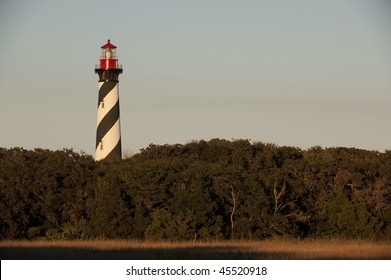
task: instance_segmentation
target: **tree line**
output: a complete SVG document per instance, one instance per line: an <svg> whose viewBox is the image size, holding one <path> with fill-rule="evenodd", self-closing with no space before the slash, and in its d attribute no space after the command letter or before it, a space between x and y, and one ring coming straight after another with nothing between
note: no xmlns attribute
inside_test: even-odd
<svg viewBox="0 0 391 280"><path fill-rule="evenodd" d="M282 236L298 238L334 238L391 240L391 151L381 152L339 147L331 148L312 147L308 150L245 140L232 140L213 139L209 141L194 141L186 144L166 145L151 145L125 160L95 162L90 155L69 150L53 151L43 149L27 150L20 148L0 149L0 239L73 239L114 238L160 240L181 240L260 239Z"/></svg>

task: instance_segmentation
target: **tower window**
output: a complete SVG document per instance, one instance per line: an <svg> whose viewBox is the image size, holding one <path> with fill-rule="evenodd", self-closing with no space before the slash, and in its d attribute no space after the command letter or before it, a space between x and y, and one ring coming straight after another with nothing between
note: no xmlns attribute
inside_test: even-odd
<svg viewBox="0 0 391 280"><path fill-rule="evenodd" d="M100 141L100 149L102 152L103 148L103 141Z"/></svg>
<svg viewBox="0 0 391 280"><path fill-rule="evenodd" d="M101 108L104 109L104 98L101 102Z"/></svg>

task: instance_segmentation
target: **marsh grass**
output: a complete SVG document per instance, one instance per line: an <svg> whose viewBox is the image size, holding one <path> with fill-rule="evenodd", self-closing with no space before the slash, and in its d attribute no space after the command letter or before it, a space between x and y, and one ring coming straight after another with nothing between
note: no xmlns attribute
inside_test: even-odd
<svg viewBox="0 0 391 280"><path fill-rule="evenodd" d="M391 259L391 243L360 240L286 240L242 241L193 242L159 242L124 240L99 240L77 241L0 241L0 259L10 259L105 259L158 259L237 259L316 259Z"/></svg>

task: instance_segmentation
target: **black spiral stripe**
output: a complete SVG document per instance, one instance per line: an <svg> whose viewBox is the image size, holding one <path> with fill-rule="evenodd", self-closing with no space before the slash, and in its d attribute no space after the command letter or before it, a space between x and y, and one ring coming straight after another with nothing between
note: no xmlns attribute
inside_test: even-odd
<svg viewBox="0 0 391 280"><path fill-rule="evenodd" d="M96 149L103 138L119 119L120 114L119 107L119 98L116 103L110 110L103 118L100 122L97 128L96 141Z"/></svg>
<svg viewBox="0 0 391 280"><path fill-rule="evenodd" d="M116 159L121 158L122 151L121 142L121 137L116 145L106 157L106 159Z"/></svg>
<svg viewBox="0 0 391 280"><path fill-rule="evenodd" d="M106 95L116 86L118 82L114 81L108 81L103 83L99 90L98 103L98 107L103 100Z"/></svg>

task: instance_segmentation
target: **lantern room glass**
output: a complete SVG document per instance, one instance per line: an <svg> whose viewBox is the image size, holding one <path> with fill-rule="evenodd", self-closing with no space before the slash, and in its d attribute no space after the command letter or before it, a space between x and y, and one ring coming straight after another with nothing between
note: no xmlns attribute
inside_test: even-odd
<svg viewBox="0 0 391 280"><path fill-rule="evenodd" d="M116 59L116 49L112 49L108 48L106 49L102 49L101 56L102 59L107 59L111 58L112 59ZM110 57L108 57L109 55L110 53Z"/></svg>

